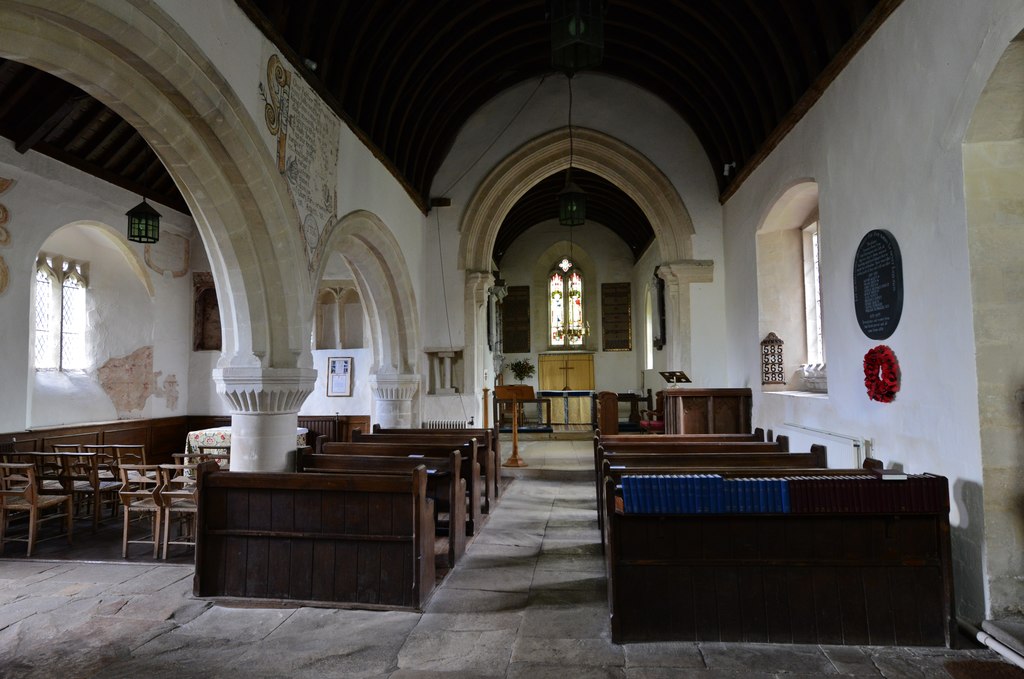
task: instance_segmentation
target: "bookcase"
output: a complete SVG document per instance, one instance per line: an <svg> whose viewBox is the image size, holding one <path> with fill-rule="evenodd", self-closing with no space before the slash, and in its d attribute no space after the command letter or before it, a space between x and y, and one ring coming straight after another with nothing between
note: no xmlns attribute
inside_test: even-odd
<svg viewBox="0 0 1024 679"><path fill-rule="evenodd" d="M914 646L952 646L956 631L947 503L943 512L844 512L732 514L625 514L616 507L616 481L608 478L606 492L608 591L612 638L615 643L658 641L715 641Z"/></svg>

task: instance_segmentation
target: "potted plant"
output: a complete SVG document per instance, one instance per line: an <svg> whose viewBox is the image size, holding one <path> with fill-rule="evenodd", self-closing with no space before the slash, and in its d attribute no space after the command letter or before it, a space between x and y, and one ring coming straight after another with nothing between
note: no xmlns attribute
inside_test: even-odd
<svg viewBox="0 0 1024 679"><path fill-rule="evenodd" d="M524 379L532 377L535 373L535 367L529 360L524 358L511 362L508 366L509 370L519 383L522 383Z"/></svg>

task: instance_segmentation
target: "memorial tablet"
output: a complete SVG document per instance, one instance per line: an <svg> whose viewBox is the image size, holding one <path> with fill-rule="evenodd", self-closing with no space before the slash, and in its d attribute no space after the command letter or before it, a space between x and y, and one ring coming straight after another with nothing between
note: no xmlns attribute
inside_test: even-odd
<svg viewBox="0 0 1024 679"><path fill-rule="evenodd" d="M902 261L898 244L892 234L885 230L872 230L863 237L856 254L853 269L854 303L858 324L867 337L878 340L885 339L892 335L900 321L903 303Z"/></svg>

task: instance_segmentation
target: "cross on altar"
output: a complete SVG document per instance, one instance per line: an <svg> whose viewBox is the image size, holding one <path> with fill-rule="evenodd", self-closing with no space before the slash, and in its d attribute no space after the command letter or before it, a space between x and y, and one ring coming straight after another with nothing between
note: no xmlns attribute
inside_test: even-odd
<svg viewBox="0 0 1024 679"><path fill-rule="evenodd" d="M563 366L557 369L564 371L564 384L563 391L569 391L570 387L568 383L568 373L567 371L576 369L575 368L567 365L567 359L563 359Z"/></svg>

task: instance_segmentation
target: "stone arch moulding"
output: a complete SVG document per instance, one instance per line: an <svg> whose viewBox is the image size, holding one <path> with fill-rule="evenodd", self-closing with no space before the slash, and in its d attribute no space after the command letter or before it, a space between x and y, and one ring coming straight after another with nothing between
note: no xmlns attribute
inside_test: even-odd
<svg viewBox="0 0 1024 679"><path fill-rule="evenodd" d="M111 244L124 259L126 264L139 280L140 284L144 286L151 299L155 296L155 286L141 255L130 247L120 232L107 224L90 220L82 220L69 223L57 229L47 237L48 239L63 229L78 227L85 228L97 233Z"/></svg>
<svg viewBox="0 0 1024 679"><path fill-rule="evenodd" d="M819 186L813 178L802 178L791 182L768 201L757 229L759 233L806 226L818 218L819 207Z"/></svg>
<svg viewBox="0 0 1024 679"><path fill-rule="evenodd" d="M315 280L320 281L332 252L338 252L351 269L370 329L369 333L374 362L369 372L395 371L399 374L408 374L417 372L419 349L419 322L416 304L416 296L400 245L386 225L375 215L367 211L356 211L343 217L325 231L326 245Z"/></svg>
<svg viewBox="0 0 1024 679"><path fill-rule="evenodd" d="M61 76L112 108L137 130L163 161L189 206L207 250L219 293L224 301L224 349L219 366L226 369L295 369L309 357L312 299L305 252L297 227L298 216L256 125L230 87L182 28L152 2L128 3L118 0L86 0L64 4L58 14L47 0L0 4L0 55Z"/></svg>
<svg viewBox="0 0 1024 679"><path fill-rule="evenodd" d="M573 167L593 172L620 188L635 201L650 221L655 234L662 261L669 262L688 260L692 257L693 224L688 212L675 187L659 168L641 153L613 137L591 129L573 127ZM515 203L535 184L554 173L566 169L569 163L569 139L567 127L537 137L514 151L491 171L475 192L461 219L460 268L472 271L490 271L493 245L504 218Z"/></svg>

